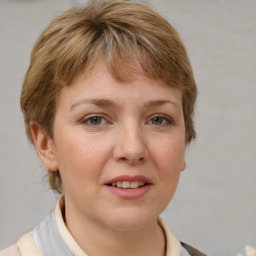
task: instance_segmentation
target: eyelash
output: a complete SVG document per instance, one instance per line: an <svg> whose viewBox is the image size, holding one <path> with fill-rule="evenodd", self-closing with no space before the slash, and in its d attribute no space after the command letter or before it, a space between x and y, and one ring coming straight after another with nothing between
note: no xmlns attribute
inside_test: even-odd
<svg viewBox="0 0 256 256"><path fill-rule="evenodd" d="M94 114L87 116L83 119L81 120L81 124L82 123L89 126L94 127L100 126L105 124L109 123L104 116L103 116L99 114ZM93 121L93 117L95 120L96 118L100 119L100 123L99 124L95 124L89 123ZM102 124L102 122L104 119L104 124Z"/></svg>
<svg viewBox="0 0 256 256"><path fill-rule="evenodd" d="M152 116L148 122L151 122L152 125L159 126L165 126L172 125L174 124L174 120L171 118L167 116L161 114L157 114L153 116L153 118ZM160 123L162 124L153 124L152 121L156 118L160 118L164 124Z"/></svg>
<svg viewBox="0 0 256 256"><path fill-rule="evenodd" d="M108 123L109 123L105 117L103 115L99 114L94 114L87 116L81 120L81 123L93 127L99 127ZM171 125L175 124L174 123L173 119L167 116L161 114L157 114L151 117L150 118L148 122L147 120L147 124L148 124L160 127ZM152 123L154 119L158 119L162 120L160 124L156 124ZM93 121L98 121L92 119L99 119L100 123L98 124L92 124ZM154 120L156 121L158 120ZM103 122L105 123L102 123Z"/></svg>

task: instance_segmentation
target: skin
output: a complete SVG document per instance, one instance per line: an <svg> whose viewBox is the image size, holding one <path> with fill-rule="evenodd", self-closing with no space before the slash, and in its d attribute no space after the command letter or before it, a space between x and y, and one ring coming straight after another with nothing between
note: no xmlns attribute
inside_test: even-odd
<svg viewBox="0 0 256 256"><path fill-rule="evenodd" d="M65 219L67 227L82 249L89 255L165 255L165 239L162 231L157 222L157 217L166 207L173 196L176 189L181 171L185 169L184 155L185 149L185 128L182 107L182 94L178 89L166 86L163 82L150 79L142 75L134 75L131 81L121 83L115 80L108 71L105 63L98 63L90 75L81 72L69 87L64 87L58 96L56 113L53 129L55 138L50 138L34 122L30 124L32 133L39 156L46 167L53 171L60 170L65 192ZM112 193L105 184L110 180L121 175L142 175L151 180L150 190L142 196L136 199L124 199Z"/></svg>

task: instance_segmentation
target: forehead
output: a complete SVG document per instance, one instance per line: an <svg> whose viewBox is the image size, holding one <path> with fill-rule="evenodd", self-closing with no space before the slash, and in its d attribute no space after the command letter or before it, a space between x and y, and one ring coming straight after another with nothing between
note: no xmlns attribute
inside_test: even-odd
<svg viewBox="0 0 256 256"><path fill-rule="evenodd" d="M118 79L109 68L104 61L99 61L93 66L89 70L85 69L80 72L71 83L70 87L82 87L88 91L93 90L100 90L99 92L112 88L114 90L119 88L125 90L127 86L128 88L131 87L138 93L141 91L148 91L151 87L156 93L162 91L168 92L172 91L176 94L181 94L181 90L174 86L167 84L162 80L153 78L152 76L147 76L142 70L138 68L131 70L128 66L127 71L123 70L124 75L123 79Z"/></svg>
<svg viewBox="0 0 256 256"><path fill-rule="evenodd" d="M103 61L95 65L90 71L80 72L73 81L70 86L66 86L61 90L58 98L57 105L65 105L67 109L71 109L82 103L92 104L104 107L120 107L125 104L126 105L131 106L135 104L139 106L150 107L156 106L161 104L164 102L171 102L174 106L176 108L182 109L182 95L180 90L176 88L167 85L162 81L149 78L142 74L136 73L131 73L129 81L119 81L113 77L113 76L109 71L107 66Z"/></svg>

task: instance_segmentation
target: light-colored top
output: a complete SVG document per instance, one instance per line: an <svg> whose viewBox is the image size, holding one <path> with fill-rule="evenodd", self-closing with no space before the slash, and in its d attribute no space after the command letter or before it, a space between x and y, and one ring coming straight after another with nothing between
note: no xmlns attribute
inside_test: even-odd
<svg viewBox="0 0 256 256"><path fill-rule="evenodd" d="M0 256L42 256L36 246L33 236L32 232L31 232L24 235L18 240L17 244L15 244L1 252L0 251ZM60 199L56 205L54 212L57 226L58 230L66 244L72 253L76 256L87 256L74 239L69 231L66 226L64 222L62 214L62 210L64 206L62 198ZM189 255L181 246L179 241L175 237L171 231L160 217L158 217L158 222L162 229L165 235L166 239L166 256L187 256Z"/></svg>

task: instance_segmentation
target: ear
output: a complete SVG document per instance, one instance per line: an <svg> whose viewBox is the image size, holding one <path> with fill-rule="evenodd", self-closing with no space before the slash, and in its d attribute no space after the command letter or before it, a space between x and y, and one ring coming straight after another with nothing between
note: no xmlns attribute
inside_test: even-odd
<svg viewBox="0 0 256 256"><path fill-rule="evenodd" d="M186 166L186 164L185 160L183 160L181 166L181 170L179 171L181 171L185 170Z"/></svg>
<svg viewBox="0 0 256 256"><path fill-rule="evenodd" d="M34 143L39 157L42 162L47 169L53 171L57 171L58 167L55 156L55 152L53 140L47 135L46 134L39 125L33 122L30 122L29 124Z"/></svg>

